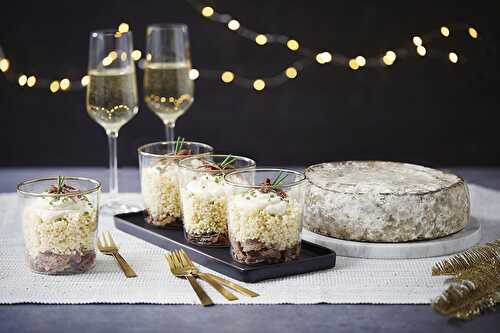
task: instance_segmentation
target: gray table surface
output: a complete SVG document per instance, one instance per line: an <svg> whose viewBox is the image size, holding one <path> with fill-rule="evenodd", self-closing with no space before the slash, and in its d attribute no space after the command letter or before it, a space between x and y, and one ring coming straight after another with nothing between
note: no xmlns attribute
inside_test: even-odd
<svg viewBox="0 0 500 333"><path fill-rule="evenodd" d="M0 332L111 332L226 332L264 332L283 331L288 333L295 332L425 332L433 333L480 331L497 331L500 324L500 312L489 312L469 322L462 322L448 319L438 315L427 305L330 305L326 304L308 305L219 305L207 308L190 305L104 304L76 305L50 305L20 304L18 305L0 305ZM13 192L17 183L23 180L44 175L78 175L96 178L103 181L103 186L107 186L107 174L103 168L0 168L0 192ZM461 176L469 182L495 189L500 189L500 168L450 168L449 170ZM138 172L133 168L120 170L120 179L121 191L132 192L139 191Z"/></svg>

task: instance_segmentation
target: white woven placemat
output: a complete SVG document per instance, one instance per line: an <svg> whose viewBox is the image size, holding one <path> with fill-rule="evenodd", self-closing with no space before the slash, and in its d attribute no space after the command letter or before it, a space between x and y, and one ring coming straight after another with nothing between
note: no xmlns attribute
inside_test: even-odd
<svg viewBox="0 0 500 333"><path fill-rule="evenodd" d="M96 267L91 273L67 276L46 276L31 273L25 265L21 226L16 213L16 194L0 194L0 303L53 303L57 304L88 303L145 303L168 304L198 304L197 299L187 281L175 278L169 272L162 255L166 251L114 229L110 216L102 216L99 222L99 229L112 231L124 255L140 277L126 280L112 257L98 254ZM443 290L445 277L431 277L431 266L441 258L407 260L381 260L338 257L336 268L329 270L246 285L262 296L255 298L240 297L240 301L228 302L205 284L205 289L216 303L265 304L362 303L409 304L428 303ZM483 229L483 242L500 237L500 192L472 185L471 190L473 215L481 221ZM122 200L140 202L140 194L122 194Z"/></svg>

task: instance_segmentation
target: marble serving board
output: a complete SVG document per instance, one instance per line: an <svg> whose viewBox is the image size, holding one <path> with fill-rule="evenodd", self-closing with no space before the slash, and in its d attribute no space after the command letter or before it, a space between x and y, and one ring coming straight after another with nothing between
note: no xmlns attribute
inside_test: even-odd
<svg viewBox="0 0 500 333"><path fill-rule="evenodd" d="M463 251L475 245L480 241L481 235L481 227L479 221L472 217L470 221L463 230L449 236L437 239L425 241L417 241L397 243L380 243L351 241L333 238L311 232L311 231L304 229L302 234L302 238L307 241L326 247L335 251L338 256L379 259L401 259L422 258L449 255Z"/></svg>

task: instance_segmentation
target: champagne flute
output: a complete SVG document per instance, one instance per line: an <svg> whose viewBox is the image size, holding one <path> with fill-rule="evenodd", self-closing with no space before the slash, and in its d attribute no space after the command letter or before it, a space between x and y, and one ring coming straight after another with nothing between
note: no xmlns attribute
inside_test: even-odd
<svg viewBox="0 0 500 333"><path fill-rule="evenodd" d="M104 128L108 137L109 149L109 198L103 207L107 212L116 213L131 210L131 207L121 204L118 200L117 144L117 139L120 128L133 118L138 112L138 102L135 69L131 53L133 49L131 32L120 33L114 30L93 31L90 35L89 63L88 68L89 82L86 97L86 106L88 115Z"/></svg>
<svg viewBox="0 0 500 333"><path fill-rule="evenodd" d="M166 141L174 141L174 129L177 118L186 112L194 100L194 83L189 77L191 66L188 32L187 26L183 24L154 24L147 27L146 42L146 62L144 66L144 87L145 101L148 106L164 123L166 134Z"/></svg>

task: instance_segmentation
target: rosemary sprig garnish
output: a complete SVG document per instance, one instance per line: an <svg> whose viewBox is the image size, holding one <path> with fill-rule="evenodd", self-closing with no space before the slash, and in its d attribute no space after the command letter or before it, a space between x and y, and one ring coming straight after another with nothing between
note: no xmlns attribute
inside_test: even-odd
<svg viewBox="0 0 500 333"><path fill-rule="evenodd" d="M231 155L228 155L219 165L220 169L224 169L231 164L237 159Z"/></svg>
<svg viewBox="0 0 500 333"><path fill-rule="evenodd" d="M65 176L57 176L56 184L49 187L46 191L47 193L52 194L62 195L75 193L80 191L71 185L65 184ZM71 200L76 202L80 199L84 198L84 196L78 195L72 195L68 197L64 196L65 197L55 196L49 203L52 205L60 199L65 200ZM88 200L86 197L85 199L87 202Z"/></svg>
<svg viewBox="0 0 500 333"><path fill-rule="evenodd" d="M282 171L280 171L276 178L271 182L271 187L276 188L280 186L283 181L287 178L289 174L285 174L284 176Z"/></svg>
<svg viewBox="0 0 500 333"><path fill-rule="evenodd" d="M58 176L57 179L57 194L61 194L63 190L64 186L64 182L65 178L64 176Z"/></svg>
<svg viewBox="0 0 500 333"><path fill-rule="evenodd" d="M185 139L186 138L177 137L175 148L174 154L177 155L180 151L184 143Z"/></svg>

